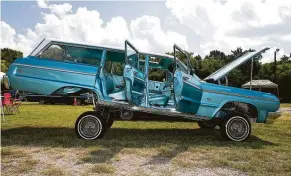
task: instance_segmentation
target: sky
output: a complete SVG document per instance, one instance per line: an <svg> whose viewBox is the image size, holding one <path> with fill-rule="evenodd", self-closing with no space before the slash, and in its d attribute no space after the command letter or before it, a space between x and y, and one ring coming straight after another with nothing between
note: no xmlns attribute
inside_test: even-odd
<svg viewBox="0 0 291 176"><path fill-rule="evenodd" d="M46 37L59 39L67 41L74 41L98 45L99 44L123 47L126 39L135 45L141 51L146 51L163 53L172 51L172 47L174 43L186 50L204 56L214 49L220 50L228 54L237 47L241 47L244 49L260 49L266 47L272 48L264 54L262 61L264 63L273 61L273 52L279 47L278 58L285 54L289 56L291 52L291 0L285 0L177 0L155 1L49 1L39 0L37 1L1 1L1 39L0 48L7 47L21 51L27 56L39 42Z"/></svg>

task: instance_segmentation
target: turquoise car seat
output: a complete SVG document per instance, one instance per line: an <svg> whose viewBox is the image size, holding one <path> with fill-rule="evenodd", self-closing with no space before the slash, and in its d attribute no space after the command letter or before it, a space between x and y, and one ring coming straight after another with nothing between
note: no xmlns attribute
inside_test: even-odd
<svg viewBox="0 0 291 176"><path fill-rule="evenodd" d="M114 83L112 76L112 75L103 72L103 73L100 74L100 76L102 87L103 95L108 98L113 100L120 101L126 101L126 91L123 89L116 89ZM162 106L166 106L169 100L169 96L168 96L161 94L150 94L149 97L149 104L152 105ZM131 85L128 86L131 87Z"/></svg>

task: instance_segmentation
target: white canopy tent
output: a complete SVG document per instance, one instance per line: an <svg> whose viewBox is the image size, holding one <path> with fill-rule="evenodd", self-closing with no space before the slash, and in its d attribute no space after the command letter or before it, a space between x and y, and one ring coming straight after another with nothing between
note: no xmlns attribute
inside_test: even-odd
<svg viewBox="0 0 291 176"><path fill-rule="evenodd" d="M254 80L250 81L242 85L242 88L251 89L256 89L260 91L267 89L275 89L277 93L278 98L279 96L279 92L278 85L274 83L269 80Z"/></svg>

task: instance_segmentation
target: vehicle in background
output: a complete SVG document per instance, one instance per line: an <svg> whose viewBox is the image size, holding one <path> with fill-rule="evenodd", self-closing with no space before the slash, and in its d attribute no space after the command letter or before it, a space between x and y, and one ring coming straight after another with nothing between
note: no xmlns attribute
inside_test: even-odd
<svg viewBox="0 0 291 176"><path fill-rule="evenodd" d="M190 64L190 58L180 47L174 45L173 50L174 56L156 53L142 52L126 40L124 49L112 47L100 46L69 42L51 39L44 39L32 52L28 57L16 59L10 66L7 74L12 88L50 96L55 95L70 96L77 94L89 92L93 93L94 111L85 112L78 117L75 124L75 129L78 136L84 139L90 140L100 138L104 135L106 129L112 125L113 121L112 115L117 113L127 119L135 112L141 112L188 119L198 122L200 128L214 128L219 125L221 133L224 138L234 141L245 141L251 134L251 122L264 123L269 119L279 117L275 113L279 108L280 103L277 97L272 94L236 88L228 86L227 73L249 60L258 56L270 48L264 48L258 51L250 51L220 69L202 80L196 75ZM148 79L151 69L165 72L165 81L155 81ZM177 59L177 53L185 55L186 60Z"/></svg>
<svg viewBox="0 0 291 176"><path fill-rule="evenodd" d="M83 94L79 95L71 96L50 95L43 95L31 93L26 93L24 99L28 102L39 102L39 104L63 104L72 105L74 104L74 100L76 97L76 103L77 105L81 105L92 104L92 95L88 93Z"/></svg>

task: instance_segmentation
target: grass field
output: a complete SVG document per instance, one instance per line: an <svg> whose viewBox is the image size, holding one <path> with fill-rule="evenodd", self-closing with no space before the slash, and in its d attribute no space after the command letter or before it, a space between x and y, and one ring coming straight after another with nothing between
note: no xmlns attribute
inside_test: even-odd
<svg viewBox="0 0 291 176"><path fill-rule="evenodd" d="M219 130L208 130L200 129L196 123L190 122L172 122L142 121L131 122L121 121L115 121L102 140L87 141L77 138L74 131L74 124L77 117L84 111L93 110L91 106L43 105L33 104L23 104L20 109L21 114L6 116L6 122L2 121L1 130L2 135L1 162L2 175L111 175L291 175L291 113L285 113L272 124L254 124L251 138L245 142L237 143L222 140Z"/></svg>
<svg viewBox="0 0 291 176"><path fill-rule="evenodd" d="M284 103L279 106L281 107L290 107L291 109L291 103Z"/></svg>

